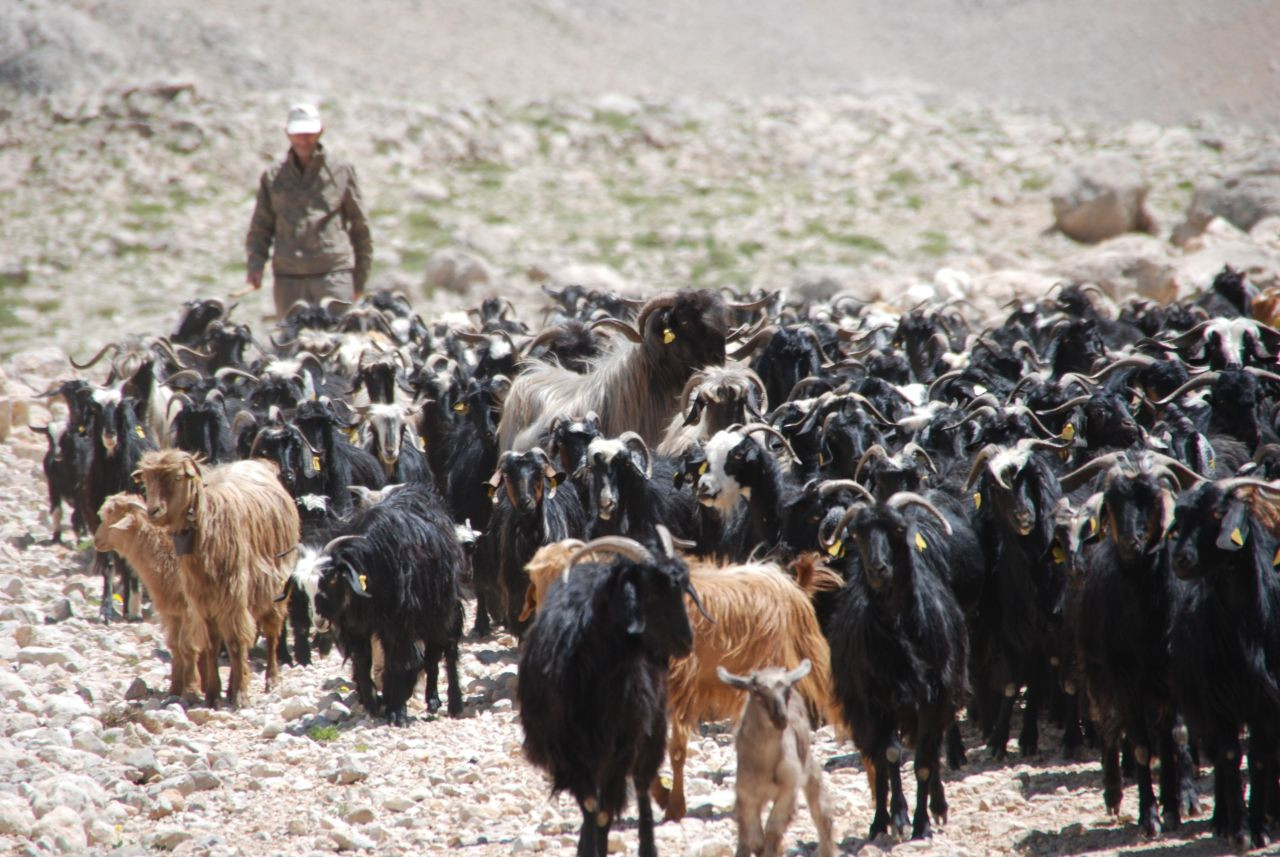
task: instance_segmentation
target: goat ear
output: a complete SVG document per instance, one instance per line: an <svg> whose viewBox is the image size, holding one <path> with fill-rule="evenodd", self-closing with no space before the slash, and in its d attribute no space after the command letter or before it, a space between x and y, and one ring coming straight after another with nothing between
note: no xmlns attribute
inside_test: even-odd
<svg viewBox="0 0 1280 857"><path fill-rule="evenodd" d="M287 600L292 593L294 586L294 578L290 577L286 583L284 589L281 594L275 597L274 601L277 603Z"/></svg>
<svg viewBox="0 0 1280 857"><path fill-rule="evenodd" d="M500 469L494 472L487 482L487 492L488 496L494 503L498 502L497 490L502 483L503 479L503 471Z"/></svg>
<svg viewBox="0 0 1280 857"><path fill-rule="evenodd" d="M190 479L200 477L201 473L200 467L197 461L193 458L187 458L183 463L182 467L184 476Z"/></svg>
<svg viewBox="0 0 1280 857"><path fill-rule="evenodd" d="M131 515L127 515L120 520L110 525L109 528L113 530L120 530L122 531L130 529L133 525L133 520Z"/></svg>
<svg viewBox="0 0 1280 857"><path fill-rule="evenodd" d="M643 634L645 627L645 618L641 607L640 600L634 581L625 577L620 583L612 600L616 619L625 629L627 634L634 636Z"/></svg>
<svg viewBox="0 0 1280 857"><path fill-rule="evenodd" d="M1244 501L1232 498L1223 517L1216 545L1220 550L1235 551L1243 548L1248 536L1248 507Z"/></svg>
<svg viewBox="0 0 1280 857"><path fill-rule="evenodd" d="M1167 489L1160 492L1160 523L1161 533L1167 533L1173 522L1176 503L1176 499L1173 492Z"/></svg>
<svg viewBox="0 0 1280 857"><path fill-rule="evenodd" d="M365 576L357 573L353 567L346 565L346 575L347 581L354 593L361 597L368 598L372 597L367 589Z"/></svg>
<svg viewBox="0 0 1280 857"><path fill-rule="evenodd" d="M716 668L716 672L720 680L725 684L739 689L746 690L750 688L750 682L748 678L742 677L731 673L722 666L718 665Z"/></svg>
<svg viewBox="0 0 1280 857"><path fill-rule="evenodd" d="M698 396L693 399L690 409L682 424L687 427L698 422L703 408L702 398Z"/></svg>

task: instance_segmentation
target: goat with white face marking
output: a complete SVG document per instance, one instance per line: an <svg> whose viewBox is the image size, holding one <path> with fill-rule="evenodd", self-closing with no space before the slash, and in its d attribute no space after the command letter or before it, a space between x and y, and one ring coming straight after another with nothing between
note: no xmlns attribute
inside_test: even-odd
<svg viewBox="0 0 1280 857"><path fill-rule="evenodd" d="M678 538L694 538L697 534L696 505L692 497L674 487L675 465L669 459L653 457L642 439L633 432L627 432L614 439L596 438L589 443L583 479L590 484L590 519L587 536L591 538L607 535L625 535L644 543L655 543L657 525L663 524Z"/></svg>
<svg viewBox="0 0 1280 857"><path fill-rule="evenodd" d="M406 410L402 406L393 404L375 404L369 406L365 413L368 432L367 450L378 458L388 482L417 482L434 487L434 479L419 440L417 433L406 421Z"/></svg>
<svg viewBox="0 0 1280 857"><path fill-rule="evenodd" d="M750 370L739 366L707 367L694 374L686 384L680 398L680 411L672 420L657 448L659 454L672 456L681 455L694 443L706 441L717 432L730 427L761 419L768 403L764 385L758 376Z"/></svg>
<svg viewBox="0 0 1280 857"><path fill-rule="evenodd" d="M798 789L802 787L819 837L819 857L834 857L832 810L823 785L822 768L811 752L812 732L804 698L792 688L811 671L811 662L807 659L791 672L779 666L759 669L746 676L737 676L718 666L717 673L722 682L749 693L736 737L737 764L734 813L738 832L737 857L775 857L782 851L782 839L794 813ZM760 813L768 803L773 803L765 828L760 825Z"/></svg>
<svg viewBox="0 0 1280 857"><path fill-rule="evenodd" d="M726 553L735 561L744 561L758 545L773 546L777 544L782 520L782 510L800 487L757 434L763 432L779 438L794 462L794 455L786 441L776 429L766 424L754 424L744 427L736 427L717 433L705 447L706 465L697 482L697 499L702 505L716 508L729 526L725 535ZM745 514L731 522L731 518L740 501L746 501Z"/></svg>
<svg viewBox="0 0 1280 857"><path fill-rule="evenodd" d="M585 479L579 478L580 472L583 477L586 472L581 470L587 462L587 450L593 440L601 436L599 415L589 411L584 417L556 417L549 428L546 451L562 472L569 474L574 487L584 508L590 504L590 486Z"/></svg>

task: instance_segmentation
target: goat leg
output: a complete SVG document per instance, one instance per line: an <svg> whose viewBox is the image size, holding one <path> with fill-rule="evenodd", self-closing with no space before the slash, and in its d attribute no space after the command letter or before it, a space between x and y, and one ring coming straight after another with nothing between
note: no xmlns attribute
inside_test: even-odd
<svg viewBox="0 0 1280 857"><path fill-rule="evenodd" d="M890 790L890 812L894 835L900 839L905 837L909 825L908 807L901 781L901 746L895 738L886 753L886 759L889 763L888 771Z"/></svg>
<svg viewBox="0 0 1280 857"><path fill-rule="evenodd" d="M804 786L806 802L818 836L818 857L834 857L833 826L832 810L828 794L823 783L821 767L812 756L809 761L806 780Z"/></svg>
<svg viewBox="0 0 1280 857"><path fill-rule="evenodd" d="M114 620L120 619L121 615L114 605L114 597L111 562L111 555L95 552L93 566L102 576L103 584L101 600L99 610L99 615L104 624L108 624Z"/></svg>
<svg viewBox="0 0 1280 857"><path fill-rule="evenodd" d="M782 782L780 786L767 820L765 827L763 848L762 857L776 857L782 852L782 840L794 815L798 795L795 782Z"/></svg>
<svg viewBox="0 0 1280 857"><path fill-rule="evenodd" d="M366 638L351 641L350 645L346 647L350 654L353 668L353 678L355 682L359 701L370 715L376 716L379 712L379 704L375 693L371 674L372 666L372 650L370 640Z"/></svg>
<svg viewBox="0 0 1280 857"><path fill-rule="evenodd" d="M384 713L390 725L401 727L407 726L407 701L412 694L418 673L417 669L405 667L397 663L394 667L388 664L383 673L383 697Z"/></svg>
<svg viewBox="0 0 1280 857"><path fill-rule="evenodd" d="M1268 775L1273 772L1272 757L1275 747L1265 726L1259 730L1256 723L1250 725L1251 733L1249 739L1248 766L1249 780L1248 824L1253 848L1266 847L1270 841L1267 828L1266 810L1269 790Z"/></svg>
<svg viewBox="0 0 1280 857"><path fill-rule="evenodd" d="M456 718L461 716L463 712L463 702L458 668L459 648L457 641L450 641L444 645L444 657L446 674L449 685L447 693L447 710L450 716Z"/></svg>
<svg viewBox="0 0 1280 857"><path fill-rule="evenodd" d="M657 857L657 853L654 832L654 820L652 806L645 790L646 785L641 777L635 775L633 782L637 805L638 823L638 857Z"/></svg>
<svg viewBox="0 0 1280 857"><path fill-rule="evenodd" d="M874 805L875 809L872 823L868 835L868 839L874 841L878 836L888 833L890 818L888 810L889 774L889 763L885 757L885 750L881 749L872 756L875 760L874 767Z"/></svg>
<svg viewBox="0 0 1280 857"><path fill-rule="evenodd" d="M1108 814L1114 816L1119 814L1123 793L1123 784L1119 759L1119 749L1115 740L1109 738L1105 743L1102 753L1103 787L1104 803Z"/></svg>
<svg viewBox="0 0 1280 857"><path fill-rule="evenodd" d="M668 751L672 774L672 786L668 797L663 819L677 821L683 818L687 810L684 789L684 772L689 730L685 724L673 719L671 726L671 734L668 746Z"/></svg>
<svg viewBox="0 0 1280 857"><path fill-rule="evenodd" d="M1136 773L1136 784L1139 798L1138 823L1144 835L1154 838L1160 831L1160 827L1151 775L1151 765L1152 759L1145 735L1136 739L1135 747Z"/></svg>
<svg viewBox="0 0 1280 857"><path fill-rule="evenodd" d="M1026 704L1023 713L1023 720L1018 741L1020 753L1025 757L1038 755L1039 721L1040 711L1043 706L1045 694L1045 677L1048 667L1044 667L1036 671L1027 687Z"/></svg>
<svg viewBox="0 0 1280 857"><path fill-rule="evenodd" d="M912 839L932 839L932 833L928 808L928 802L934 779L939 777L940 748L942 735L931 725L929 729L922 729L917 740L917 748L913 767L917 783L916 805L912 823Z"/></svg>
<svg viewBox="0 0 1280 857"><path fill-rule="evenodd" d="M1069 759L1074 759L1078 757L1084 744L1084 738L1079 715L1079 696L1073 686L1070 690L1064 689L1063 713L1065 720L1063 738L1063 749L1065 757Z"/></svg>
<svg viewBox="0 0 1280 857"><path fill-rule="evenodd" d="M444 650L437 644L427 643L425 647L425 656L426 684L424 702L429 712L434 713L440 709L441 703L438 692L439 662ZM451 676L450 691L451 698L453 690L453 685ZM452 708L452 698L450 704Z"/></svg>
<svg viewBox="0 0 1280 857"><path fill-rule="evenodd" d="M953 718L946 733L948 767L952 770L959 770L967 761L967 756L958 724Z"/></svg>

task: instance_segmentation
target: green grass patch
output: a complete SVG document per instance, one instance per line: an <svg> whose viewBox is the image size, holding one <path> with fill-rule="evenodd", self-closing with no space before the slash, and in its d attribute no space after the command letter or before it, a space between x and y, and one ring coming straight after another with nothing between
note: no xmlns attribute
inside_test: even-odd
<svg viewBox="0 0 1280 857"><path fill-rule="evenodd" d="M308 736L317 743L326 744L335 741L339 738L339 731L337 727L333 725L315 725L308 730Z"/></svg>
<svg viewBox="0 0 1280 857"><path fill-rule="evenodd" d="M945 233L930 230L921 233L921 244L919 248L920 252L928 256L939 257L945 255L950 249L949 240Z"/></svg>
<svg viewBox="0 0 1280 857"><path fill-rule="evenodd" d="M754 240L741 241L737 246L738 253L745 257L749 258L753 257L766 247L762 242Z"/></svg>
<svg viewBox="0 0 1280 857"><path fill-rule="evenodd" d="M1041 175L1027 176L1022 180L1021 185L1022 190L1029 192L1038 192L1047 188L1052 180L1049 177Z"/></svg>
<svg viewBox="0 0 1280 857"><path fill-rule="evenodd" d="M919 179L912 170L906 168L902 168L891 172L887 178L888 182L902 189L913 187L919 184Z"/></svg>
<svg viewBox="0 0 1280 857"><path fill-rule="evenodd" d="M859 233L850 233L834 230L824 223L817 221L812 221L806 226L805 233L833 244L866 253L889 253L888 248L880 241L874 237Z"/></svg>
<svg viewBox="0 0 1280 857"><path fill-rule="evenodd" d="M661 235L653 231L648 231L637 235L632 240L633 246L646 249L654 249L662 247L666 244Z"/></svg>
<svg viewBox="0 0 1280 857"><path fill-rule="evenodd" d="M906 207L913 211L920 211L923 206L923 202L920 196L916 194L911 194L906 198L905 203Z"/></svg>
<svg viewBox="0 0 1280 857"><path fill-rule="evenodd" d="M604 110L596 112L595 117L596 122L618 133L627 133L633 130L635 125L633 116L621 112Z"/></svg>
<svg viewBox="0 0 1280 857"><path fill-rule="evenodd" d="M498 225L510 223L510 218L498 212L485 212L481 214L481 222L492 225Z"/></svg>
<svg viewBox="0 0 1280 857"><path fill-rule="evenodd" d="M612 191L612 195L615 201L622 205L634 208L651 209L672 206L680 202L680 197L676 195L667 193L651 194L635 191L625 188Z"/></svg>
<svg viewBox="0 0 1280 857"><path fill-rule="evenodd" d="M424 273L430 255L429 251L416 248L402 250L400 253L400 265L405 270L414 273Z"/></svg>
<svg viewBox="0 0 1280 857"><path fill-rule="evenodd" d="M151 220L165 217L169 211L169 205L160 202L135 200L126 205L126 214L141 220Z"/></svg>

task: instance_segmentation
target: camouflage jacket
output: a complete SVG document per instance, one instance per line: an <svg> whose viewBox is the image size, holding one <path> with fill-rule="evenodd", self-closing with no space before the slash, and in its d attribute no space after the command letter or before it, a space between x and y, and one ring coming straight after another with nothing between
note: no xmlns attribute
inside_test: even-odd
<svg viewBox="0 0 1280 857"><path fill-rule="evenodd" d="M249 273L263 271L273 242L272 268L277 276L314 276L342 270L352 270L357 295L362 291L368 276L372 259L372 243L354 168L345 162L328 156L321 145L317 149L305 171L301 170L291 149L283 161L268 168L261 176L255 208L246 239Z"/></svg>

